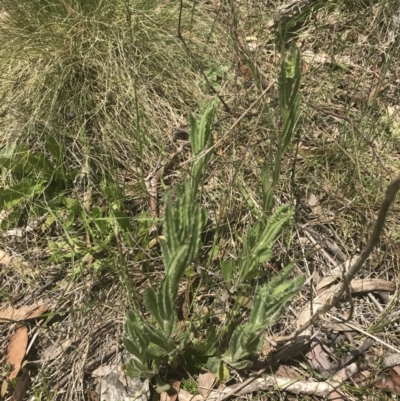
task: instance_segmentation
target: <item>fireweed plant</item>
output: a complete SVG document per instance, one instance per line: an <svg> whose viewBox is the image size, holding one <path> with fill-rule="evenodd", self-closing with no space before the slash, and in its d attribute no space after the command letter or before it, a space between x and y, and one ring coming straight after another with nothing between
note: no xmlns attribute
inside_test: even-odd
<svg viewBox="0 0 400 401"><path fill-rule="evenodd" d="M127 313L125 347L133 357L126 366L127 375L151 379L155 377L159 391L165 387L158 375L160 366L177 366L179 357L189 347L194 347L208 357L207 369L215 373L227 365L235 369L243 369L252 366L251 357L262 347L265 330L278 319L304 283L305 276L292 277L294 265L289 265L265 284L257 286L252 300L253 304L247 321L236 324L229 334L230 340L224 342L205 315L203 322L197 323L197 330L203 328L205 335L198 339L193 335L193 324L177 325L176 301L180 282L189 266L196 261L201 245L201 238L207 219L207 214L197 201L197 195L207 163L212 155L213 145L212 128L216 112L216 104L212 103L202 113L198 120L189 115L189 129L193 160L191 166L191 177L177 186L174 202L169 192L165 196L163 234L160 239L165 275L157 289L148 286L144 293L144 304L149 313L147 318L132 310ZM263 211L258 215L259 219L248 231L236 259L222 261L221 272L226 286L231 292L248 284L256 278L259 266L273 258L273 247L285 226L291 223L294 213L292 206L284 205L272 212L274 188L279 178L280 162L294 135L299 112L300 56L296 49L292 48L283 60L279 81L279 100L282 124L282 132L279 138L278 149L269 172L264 166L263 183Z"/></svg>

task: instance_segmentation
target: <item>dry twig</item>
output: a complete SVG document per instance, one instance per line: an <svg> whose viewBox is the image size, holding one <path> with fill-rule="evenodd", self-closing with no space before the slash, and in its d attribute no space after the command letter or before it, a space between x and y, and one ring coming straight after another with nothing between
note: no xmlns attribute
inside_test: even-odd
<svg viewBox="0 0 400 401"><path fill-rule="evenodd" d="M169 159L167 163L156 170L156 172L149 174L145 181L146 187L150 197L150 208L151 214L154 220L156 220L159 218L158 205L158 191L159 183L163 173L172 168L178 156L184 149L190 145L190 141L186 141L179 146L175 152L171 154ZM150 231L150 235L154 236L154 235L158 234L158 225L156 224L151 227Z"/></svg>
<svg viewBox="0 0 400 401"><path fill-rule="evenodd" d="M338 304L345 293L353 278L357 275L377 244L382 233L388 212L400 188L400 176L392 181L388 187L372 232L371 237L354 264L350 267L348 272L344 275L344 279L342 283L335 287L330 296L326 298L326 303L319 308L316 312L307 322L303 324L291 335L285 338L285 340L292 340L301 334L317 321L321 315L325 314Z"/></svg>

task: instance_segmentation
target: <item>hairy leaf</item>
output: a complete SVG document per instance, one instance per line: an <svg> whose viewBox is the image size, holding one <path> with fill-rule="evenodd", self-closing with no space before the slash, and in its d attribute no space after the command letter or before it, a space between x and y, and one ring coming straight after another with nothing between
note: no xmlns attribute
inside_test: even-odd
<svg viewBox="0 0 400 401"><path fill-rule="evenodd" d="M218 371L222 362L222 361L220 358L216 357L209 357L207 363L207 369L212 373L216 374Z"/></svg>
<svg viewBox="0 0 400 401"><path fill-rule="evenodd" d="M144 293L144 300L146 307L160 327L162 327L162 317L161 317L159 309L157 296L154 290L150 287L146 288L146 289Z"/></svg>
<svg viewBox="0 0 400 401"><path fill-rule="evenodd" d="M232 275L235 270L235 264L231 261L224 260L221 265L221 269L222 275L224 279L226 287L227 287L229 290L232 284Z"/></svg>
<svg viewBox="0 0 400 401"><path fill-rule="evenodd" d="M149 368L148 363L142 363L139 361L133 359L132 358L126 366L125 364L125 371L128 376L133 377L137 377L146 378L150 380L151 379L157 374L157 371Z"/></svg>

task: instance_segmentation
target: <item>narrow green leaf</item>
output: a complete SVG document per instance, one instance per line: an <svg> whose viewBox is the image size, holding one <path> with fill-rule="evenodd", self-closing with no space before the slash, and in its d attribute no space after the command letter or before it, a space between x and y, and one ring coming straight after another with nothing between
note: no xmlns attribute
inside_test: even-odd
<svg viewBox="0 0 400 401"><path fill-rule="evenodd" d="M151 379L158 373L155 370L149 369L148 363L146 362L143 363L137 360L133 359L131 359L127 365L125 367L125 372L128 376L133 377L137 377Z"/></svg>
<svg viewBox="0 0 400 401"><path fill-rule="evenodd" d="M248 206L251 212L255 215L260 218L262 217L262 214L255 205L249 194L247 192L245 188L240 184L239 183L239 188L242 194L245 199Z"/></svg>
<svg viewBox="0 0 400 401"><path fill-rule="evenodd" d="M176 325L176 313L174 307L174 302L178 288L175 289L179 283L174 282L173 284L168 276L163 279L159 291L157 295L157 301L159 313L161 317L162 321L161 327L163 331L165 337L169 340L171 339ZM174 290L176 292L174 295Z"/></svg>
<svg viewBox="0 0 400 401"><path fill-rule="evenodd" d="M244 329L243 324L242 326L238 326L233 333L229 343L228 352L224 355L226 358L223 359L227 361L227 363L238 361L241 358L247 356L247 354L243 348L242 349L242 344L243 340L240 338L242 337L244 333Z"/></svg>
<svg viewBox="0 0 400 401"><path fill-rule="evenodd" d="M163 254L164 264L168 265L171 257L175 253L177 248L179 245L177 239L178 234L175 225L175 217L173 211L173 207L170 195L168 192L165 197L164 216L164 220L163 229L166 240L162 245L163 249Z"/></svg>
<svg viewBox="0 0 400 401"><path fill-rule="evenodd" d="M157 296L155 292L151 287L147 287L144 293L144 302L147 308L153 317L161 328L163 324L163 320L160 314L158 303Z"/></svg>
<svg viewBox="0 0 400 401"><path fill-rule="evenodd" d="M114 217L120 231L126 243L130 246L134 246L134 243L131 236L132 232L132 227L131 227L128 215L123 211L117 209L112 211Z"/></svg>
<svg viewBox="0 0 400 401"><path fill-rule="evenodd" d="M189 131L189 135L190 141L192 148L193 154L195 155L198 153L194 153L197 151L197 144L196 140L197 136L197 122L195 118L192 113L189 113L188 119Z"/></svg>
<svg viewBox="0 0 400 401"><path fill-rule="evenodd" d="M267 164L265 162L262 168L262 182L263 204L263 212L264 212L267 217L271 214L274 204L273 192L274 190L272 178L272 175Z"/></svg>
<svg viewBox="0 0 400 401"><path fill-rule="evenodd" d="M46 146L47 148L55 158L57 162L58 165L62 165L64 157L64 151L63 146L59 143L58 143L54 137L50 136L49 135L46 139Z"/></svg>
<svg viewBox="0 0 400 401"><path fill-rule="evenodd" d="M11 187L3 190L0 194L0 210L6 209L10 208L35 195L41 192L44 188L46 181L42 180L40 181L27 179L22 182Z"/></svg>
<svg viewBox="0 0 400 401"><path fill-rule="evenodd" d="M171 294L170 295L173 300L175 300L179 287L179 283L185 271L188 266L188 252L189 250L187 245L183 245L178 249L174 253L169 263L166 267L167 273L168 278L169 276L169 282Z"/></svg>
<svg viewBox="0 0 400 401"><path fill-rule="evenodd" d="M147 325L146 323L146 329L145 333L148 337L150 342L151 343L155 345L164 350L165 354L167 354L172 351L175 347L173 341L173 340L166 338L166 336L164 332L161 327L159 328L154 327L152 324L148 323Z"/></svg>
<svg viewBox="0 0 400 401"><path fill-rule="evenodd" d="M131 355L138 357L142 354L140 349L138 348L136 343L129 338L124 338L123 341L125 347Z"/></svg>
<svg viewBox="0 0 400 401"><path fill-rule="evenodd" d="M230 289L232 285L232 275L235 269L235 264L231 261L225 260L221 265L221 272L224 279L225 284L228 289Z"/></svg>
<svg viewBox="0 0 400 401"><path fill-rule="evenodd" d="M212 127L215 117L217 105L214 101L201 114L199 122L195 124L194 116L190 115L190 126L194 128L190 130L190 140L193 154L195 157L200 155L200 153L210 148L213 144ZM212 152L207 152L200 158L197 157L192 163L191 168L192 187L191 189L194 195L197 193L198 186L203 176L207 164L211 156Z"/></svg>
<svg viewBox="0 0 400 401"><path fill-rule="evenodd" d="M205 223L206 219L206 212L199 209L201 208L195 207L193 211L193 215L191 223L191 232L189 235L189 241L188 246L187 259L186 263L189 264L193 262L197 257L199 251L201 239L201 234L204 228Z"/></svg>
<svg viewBox="0 0 400 401"><path fill-rule="evenodd" d="M148 359L153 359L162 358L166 356L167 356L168 352L164 347L160 347L160 346L154 343L150 343L147 349L147 352L146 352Z"/></svg>
<svg viewBox="0 0 400 401"><path fill-rule="evenodd" d="M76 214L74 210L71 210L69 214L68 214L64 223L64 229L68 231L72 226L75 220Z"/></svg>
<svg viewBox="0 0 400 401"><path fill-rule="evenodd" d="M288 277L293 271L293 266L288 266L279 274L273 277L267 285L259 287L256 292L253 302L253 307L250 315L249 324L256 326L262 325L261 326L266 327L274 323L280 316L286 306L300 290L304 283L305 277L303 276L299 276L292 279Z"/></svg>
<svg viewBox="0 0 400 401"><path fill-rule="evenodd" d="M290 206L284 205L277 209L277 211L269 218L268 222L259 239L259 243L254 250L255 254L260 249L273 246L285 225L292 219L294 215L294 211Z"/></svg>
<svg viewBox="0 0 400 401"><path fill-rule="evenodd" d="M140 317L133 311L129 311L127 315L126 327L126 331L128 335L130 340L134 343L138 351L137 356L144 357L147 348L149 343L149 340L144 331L144 326Z"/></svg>

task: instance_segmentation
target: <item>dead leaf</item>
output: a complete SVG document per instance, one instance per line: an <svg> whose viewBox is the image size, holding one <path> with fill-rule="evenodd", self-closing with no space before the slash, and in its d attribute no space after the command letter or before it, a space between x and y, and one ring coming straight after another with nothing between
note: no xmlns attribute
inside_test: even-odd
<svg viewBox="0 0 400 401"><path fill-rule="evenodd" d="M332 381L338 383L343 383L351 377L353 376L359 371L357 363L354 362L349 365L345 366L332 376Z"/></svg>
<svg viewBox="0 0 400 401"><path fill-rule="evenodd" d="M232 297L239 306L251 310L253 303L252 299L249 298L243 295L238 295L240 296L232 296Z"/></svg>
<svg viewBox="0 0 400 401"><path fill-rule="evenodd" d="M245 38L247 45L248 49L252 52L253 52L257 49L258 45L258 40L256 36L248 36Z"/></svg>
<svg viewBox="0 0 400 401"><path fill-rule="evenodd" d="M94 390L99 396L102 401L106 401L133 400L132 396L138 391L144 391L150 393L149 382L147 378L143 383L140 379L128 377L122 369L119 370L101 378L96 378L94 381L95 385Z"/></svg>
<svg viewBox="0 0 400 401"><path fill-rule="evenodd" d="M4 307L0 310L0 323L8 323L11 321L19 321L24 320L29 318L33 318L42 314L48 310L49 306L42 300L37 303L30 305L25 305L17 309L10 306Z"/></svg>
<svg viewBox="0 0 400 401"><path fill-rule="evenodd" d="M354 294L358 293L381 292L386 292L393 293L396 289L396 284L382 279L356 279L351 282L351 290ZM337 276L332 274L331 276L327 276L318 283L317 289L320 294L324 288L328 285L335 281ZM334 273L335 268L331 273Z"/></svg>
<svg viewBox="0 0 400 401"><path fill-rule="evenodd" d="M284 365L280 365L275 373L277 377L285 377L289 379L298 379L300 375L292 368L290 366Z"/></svg>
<svg viewBox="0 0 400 401"><path fill-rule="evenodd" d="M20 370L22 362L25 356L26 349L28 344L28 329L24 326L20 326L12 336L9 343L7 352L7 356L6 361L12 365L13 369L9 375L9 380L14 379L18 374Z"/></svg>
<svg viewBox="0 0 400 401"><path fill-rule="evenodd" d="M23 368L21 377L20 377L16 387L10 401L22 401L24 398L26 394L29 387L30 379L28 370L25 368Z"/></svg>
<svg viewBox="0 0 400 401"><path fill-rule="evenodd" d="M98 393L92 390L86 390L87 401L101 401L99 396Z"/></svg>
<svg viewBox="0 0 400 401"><path fill-rule="evenodd" d="M394 394L400 394L400 377L396 374L389 374L379 377L372 385L375 387Z"/></svg>
<svg viewBox="0 0 400 401"><path fill-rule="evenodd" d="M332 57L331 57L324 53L316 54L312 51L311 50L307 50L302 53L302 59L309 64L313 63L322 64L329 63L332 61Z"/></svg>
<svg viewBox="0 0 400 401"><path fill-rule="evenodd" d="M396 284L392 282L387 281L383 279L359 279L351 281L351 289L353 293L364 293L380 291L387 292L394 292L396 289Z"/></svg>
<svg viewBox="0 0 400 401"><path fill-rule="evenodd" d="M276 343L275 343L266 336L264 342L263 349L262 347L261 352L264 358L268 359L270 358L273 351L275 351L275 349Z"/></svg>
<svg viewBox="0 0 400 401"><path fill-rule="evenodd" d="M360 255L356 254L349 260L348 260L332 269L329 276L325 277L317 284L316 288L318 293L320 293L327 287L338 279L343 277L344 273L351 269L357 260L359 256Z"/></svg>
<svg viewBox="0 0 400 401"><path fill-rule="evenodd" d="M5 396L8 390L8 386L9 382L7 380L3 380L2 387L1 385L0 396L2 400Z"/></svg>
<svg viewBox="0 0 400 401"><path fill-rule="evenodd" d="M342 284L336 284L336 285L328 289L314 298L311 307L309 303L302 309L298 315L296 324L298 329L304 325L309 322L314 313L318 312L324 308L326 304L330 304L332 300L337 293L341 285ZM307 336L311 335L311 329L307 328L302 334L303 336Z"/></svg>
<svg viewBox="0 0 400 401"><path fill-rule="evenodd" d="M3 251L0 250L0 265L3 269L7 269L10 271L17 272L23 274L30 274L32 275L36 273L37 276L38 269L37 271L33 270L31 266L26 262L22 260L22 258L11 256Z"/></svg>
<svg viewBox="0 0 400 401"><path fill-rule="evenodd" d="M246 66L244 65L240 67L240 70L243 76L244 81L247 82L252 79L252 75L251 70Z"/></svg>
<svg viewBox="0 0 400 401"><path fill-rule="evenodd" d="M363 382L370 379L372 375L372 372L368 370L364 370L359 372L362 377L360 381Z"/></svg>
<svg viewBox="0 0 400 401"><path fill-rule="evenodd" d="M213 388L216 381L216 378L214 374L210 372L205 372L207 373L200 373L197 382L198 382L198 386L199 392L206 400L208 396Z"/></svg>
<svg viewBox="0 0 400 401"><path fill-rule="evenodd" d="M308 64L303 60L302 65L302 75L304 75L308 72L309 68Z"/></svg>
<svg viewBox="0 0 400 401"><path fill-rule="evenodd" d="M12 257L5 252L1 250L0 251L0 264L6 266L7 266L11 263L12 259Z"/></svg>
<svg viewBox="0 0 400 401"><path fill-rule="evenodd" d="M25 228L17 228L15 229L11 229L6 231L3 235L6 236L21 238L25 235L26 231Z"/></svg>
<svg viewBox="0 0 400 401"><path fill-rule="evenodd" d="M368 96L368 104L370 104L376 99L379 94L385 87L388 83L387 80L382 81L384 82L380 82L372 88Z"/></svg>
<svg viewBox="0 0 400 401"><path fill-rule="evenodd" d="M200 395L193 395L187 391L183 389L180 389L179 396L179 401L204 401L204 398Z"/></svg>
<svg viewBox="0 0 400 401"><path fill-rule="evenodd" d="M45 361L49 361L56 358L61 354L67 350L72 344L78 340L78 338L74 336L72 337L67 339L60 343L57 343L45 349L42 356L42 360Z"/></svg>
<svg viewBox="0 0 400 401"><path fill-rule="evenodd" d="M163 391L160 395L160 401L176 401L178 397L178 394L180 390L180 382L175 380L169 380L168 382L170 385L170 389L167 391Z"/></svg>
<svg viewBox="0 0 400 401"><path fill-rule="evenodd" d="M0 213L0 225L14 210L15 209L11 208L7 210L2 210ZM3 19L1 18L4 13L0 13L0 20ZM1 259L1 250L0 252L0 261Z"/></svg>
<svg viewBox="0 0 400 401"><path fill-rule="evenodd" d="M319 201L319 199L313 194L311 194L308 200L308 205L312 208L318 205Z"/></svg>
<svg viewBox="0 0 400 401"><path fill-rule="evenodd" d="M327 371L331 369L331 365L329 361L328 355L323 348L320 343L314 340L311 343L311 347L310 351L306 354L306 357L309 361L312 367L313 366L317 370L322 368L323 370Z"/></svg>

